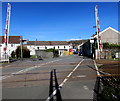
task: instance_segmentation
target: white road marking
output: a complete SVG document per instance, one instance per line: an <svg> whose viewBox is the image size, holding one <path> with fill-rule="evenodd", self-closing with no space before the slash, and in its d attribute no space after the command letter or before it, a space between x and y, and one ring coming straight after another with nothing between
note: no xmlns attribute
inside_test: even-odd
<svg viewBox="0 0 120 101"><path fill-rule="evenodd" d="M73 70L73 71L68 74L68 75L59 86L62 87L64 84L73 73L79 66L84 60L85 59L81 60L78 64Z"/></svg>
<svg viewBox="0 0 120 101"><path fill-rule="evenodd" d="M8 76L2 76L0 77L0 81L7 78L12 77L14 75L10 75Z"/></svg>
<svg viewBox="0 0 120 101"><path fill-rule="evenodd" d="M12 66L10 65L6 65L8 66L4 66L7 67Z"/></svg>
<svg viewBox="0 0 120 101"><path fill-rule="evenodd" d="M95 61L94 59L94 63L97 73L97 75L101 77L100 72L104 74L111 75L110 73L102 72L104 71L99 71L99 70Z"/></svg>
<svg viewBox="0 0 120 101"><path fill-rule="evenodd" d="M79 76L75 76L79 78L86 77L86 75L77 75Z"/></svg>
<svg viewBox="0 0 120 101"><path fill-rule="evenodd" d="M65 84L68 79L79 66L84 60L83 58L78 64L73 70L73 71L68 74L68 75L59 86L59 87L58 90L59 89ZM48 101L54 96L55 96L57 90L56 88L51 95L45 100Z"/></svg>
<svg viewBox="0 0 120 101"><path fill-rule="evenodd" d="M88 90L88 87L87 86L83 86L84 89L87 90Z"/></svg>
<svg viewBox="0 0 120 101"><path fill-rule="evenodd" d="M100 74L97 66L95 60L94 61L93 59L94 63L97 73L97 75L100 76Z"/></svg>
<svg viewBox="0 0 120 101"><path fill-rule="evenodd" d="M18 71L19 72L14 72L7 76L1 76L0 79L1 80L14 76L16 74L24 73L31 70L35 69L47 64L56 62L64 59L57 59L59 60L55 60L48 62L38 65L34 66L35 67L31 67ZM67 58L63 58L66 59L70 59L71 57Z"/></svg>
<svg viewBox="0 0 120 101"><path fill-rule="evenodd" d="M3 66L6 67L12 66L10 65L6 65L8 66ZM3 67L1 66L0 66L1 70Z"/></svg>

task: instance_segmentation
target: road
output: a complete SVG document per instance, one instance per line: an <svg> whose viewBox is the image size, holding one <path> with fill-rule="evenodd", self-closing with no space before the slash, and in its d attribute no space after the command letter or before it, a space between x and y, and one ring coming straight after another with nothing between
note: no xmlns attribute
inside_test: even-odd
<svg viewBox="0 0 120 101"><path fill-rule="evenodd" d="M62 57L56 58L46 59L42 60L32 61L28 59L23 61L19 61L21 60L8 64L10 65L3 65L3 67L2 72L3 70L1 81L2 79L2 95L3 99L44 99L46 100L49 96L50 72L51 70L56 69L57 76L59 85L63 86L62 87L60 90L62 97L62 99L92 99L93 97L93 91L95 83L96 75L96 71L95 71L91 68L95 68L94 65L93 60L86 58L81 57L83 56L71 55L69 56Z"/></svg>

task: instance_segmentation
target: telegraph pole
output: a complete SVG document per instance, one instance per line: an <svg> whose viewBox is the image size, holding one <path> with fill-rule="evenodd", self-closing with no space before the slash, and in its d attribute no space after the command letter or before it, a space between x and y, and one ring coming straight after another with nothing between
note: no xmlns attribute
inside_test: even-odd
<svg viewBox="0 0 120 101"><path fill-rule="evenodd" d="M23 59L23 50L22 52L23 45L22 40L23 42L22 35L20 41L21 39L21 59Z"/></svg>

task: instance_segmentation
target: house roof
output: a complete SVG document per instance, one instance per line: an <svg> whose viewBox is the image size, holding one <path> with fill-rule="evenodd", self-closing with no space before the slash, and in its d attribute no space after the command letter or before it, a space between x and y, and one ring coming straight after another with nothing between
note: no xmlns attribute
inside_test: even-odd
<svg viewBox="0 0 120 101"><path fill-rule="evenodd" d="M115 31L115 32L120 34L119 31L118 31L111 27L109 27L99 33L99 35L103 34L104 32L111 29L111 30ZM90 37L96 37L97 36L97 32L96 34L94 34Z"/></svg>
<svg viewBox="0 0 120 101"><path fill-rule="evenodd" d="M70 44L66 41L29 41L28 40L27 45L38 45L42 46L49 45L47 46L54 45L68 45Z"/></svg>
<svg viewBox="0 0 120 101"><path fill-rule="evenodd" d="M9 36L9 43L15 44L19 44L20 42L20 40L21 36ZM4 36L0 36L0 43L3 43Z"/></svg>

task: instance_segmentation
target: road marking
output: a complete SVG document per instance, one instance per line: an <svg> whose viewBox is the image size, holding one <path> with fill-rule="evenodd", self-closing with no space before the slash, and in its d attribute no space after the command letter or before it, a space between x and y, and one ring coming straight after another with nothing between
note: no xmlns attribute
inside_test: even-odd
<svg viewBox="0 0 120 101"><path fill-rule="evenodd" d="M83 78L81 77L86 77L86 75L79 75L76 77Z"/></svg>
<svg viewBox="0 0 120 101"><path fill-rule="evenodd" d="M6 65L8 66L4 66L7 67L12 66L10 65Z"/></svg>
<svg viewBox="0 0 120 101"><path fill-rule="evenodd" d="M7 76L1 76L0 79L1 80L14 76L16 74L24 73L31 70L38 68L44 65L48 64L62 60L67 59L73 58L71 57L67 57L69 58L59 59L51 61L38 65L24 69L17 72L14 72Z"/></svg>
<svg viewBox="0 0 120 101"><path fill-rule="evenodd" d="M68 75L59 86L59 87L58 90L59 89L65 84L68 79L79 66L84 60L85 59L82 59L73 70L73 71L68 74ZM55 95L57 91L57 90L56 88L51 95L45 100L48 101L54 96L55 96Z"/></svg>
<svg viewBox="0 0 120 101"><path fill-rule="evenodd" d="M85 75L80 75L76 76L71 77L73 78L85 78L87 76Z"/></svg>
<svg viewBox="0 0 120 101"><path fill-rule="evenodd" d="M97 73L98 76L101 77L100 73L108 75L112 75L110 73L102 72L104 71L99 71L99 70L95 61L94 59L94 63Z"/></svg>
<svg viewBox="0 0 120 101"><path fill-rule="evenodd" d="M84 60L83 58L78 64L73 70L73 71L68 74L68 75L59 86L62 87L64 84L73 73L79 66Z"/></svg>
<svg viewBox="0 0 120 101"><path fill-rule="evenodd" d="M7 78L12 77L14 75L10 75L8 76L2 76L0 77L0 81Z"/></svg>
<svg viewBox="0 0 120 101"><path fill-rule="evenodd" d="M5 67L8 67L12 65L7 65L8 66L4 66ZM1 66L0 67L2 70L3 66Z"/></svg>
<svg viewBox="0 0 120 101"><path fill-rule="evenodd" d="M93 59L94 63L97 73L97 75L100 76L100 74L97 66L95 60L94 61Z"/></svg>
<svg viewBox="0 0 120 101"><path fill-rule="evenodd" d="M88 90L88 87L87 86L83 86L84 89L87 90Z"/></svg>

